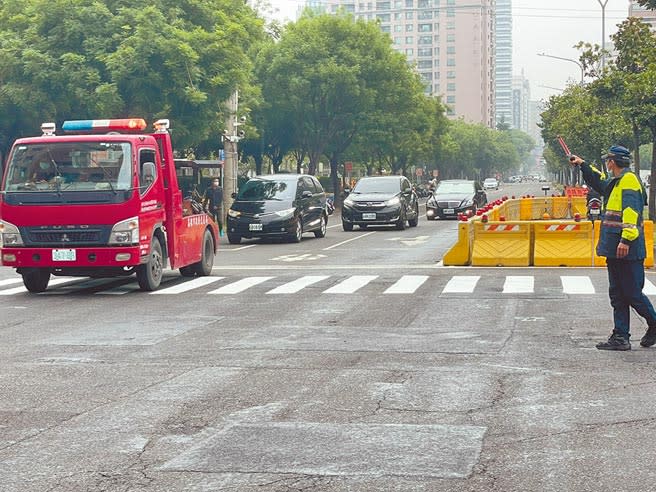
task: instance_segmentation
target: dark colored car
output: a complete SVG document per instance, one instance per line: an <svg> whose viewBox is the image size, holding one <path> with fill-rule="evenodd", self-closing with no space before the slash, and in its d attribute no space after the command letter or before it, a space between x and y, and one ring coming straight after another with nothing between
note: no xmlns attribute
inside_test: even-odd
<svg viewBox="0 0 656 492"><path fill-rule="evenodd" d="M395 225L397 229L402 230L406 228L406 223L412 227L418 226L419 216L418 198L409 180L403 176L374 176L361 178L350 192L343 203L342 212L342 223L344 231L351 231L356 224L363 229L370 225Z"/></svg>
<svg viewBox="0 0 656 492"><path fill-rule="evenodd" d="M293 174L275 174L255 177L246 182L235 196L235 200L228 212L227 223L227 234L230 244L239 244L242 238L269 237L281 237L292 242L300 242L304 232L314 232L315 236L320 238L325 236L328 217L326 205L326 195L319 181L314 176Z"/></svg>
<svg viewBox="0 0 656 492"><path fill-rule="evenodd" d="M487 196L480 183L476 181L464 180L445 180L439 182L431 198L426 202L427 220L434 220L437 218L457 218L458 213L465 213L470 210L475 213L477 209L483 206L487 203Z"/></svg>

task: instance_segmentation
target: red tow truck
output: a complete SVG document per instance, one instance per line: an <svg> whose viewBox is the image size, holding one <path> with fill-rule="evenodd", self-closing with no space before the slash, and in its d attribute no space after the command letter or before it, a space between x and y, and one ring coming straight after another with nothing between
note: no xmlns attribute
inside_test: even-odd
<svg viewBox="0 0 656 492"><path fill-rule="evenodd" d="M9 154L0 190L0 265L16 268L29 292L46 291L51 276L115 277L135 274L141 290L152 291L158 288L167 264L185 276L205 276L211 273L219 236L218 225L197 206L183 206L183 197L177 179L168 120L156 121L153 133L144 132L147 123L142 119L66 121L62 127L65 135L56 135L55 123L43 124L41 137L21 138L15 142Z"/></svg>

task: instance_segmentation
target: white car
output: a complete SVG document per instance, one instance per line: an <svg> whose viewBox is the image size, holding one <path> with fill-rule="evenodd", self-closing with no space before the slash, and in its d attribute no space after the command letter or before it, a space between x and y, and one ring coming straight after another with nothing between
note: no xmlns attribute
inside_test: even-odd
<svg viewBox="0 0 656 492"><path fill-rule="evenodd" d="M493 189L498 190L499 188L499 183L497 179L495 178L486 178L483 184L484 189Z"/></svg>

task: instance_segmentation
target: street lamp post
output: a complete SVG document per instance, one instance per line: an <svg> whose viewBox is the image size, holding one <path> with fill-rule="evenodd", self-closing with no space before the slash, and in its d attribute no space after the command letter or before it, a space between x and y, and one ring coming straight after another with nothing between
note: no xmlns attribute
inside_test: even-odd
<svg viewBox="0 0 656 492"><path fill-rule="evenodd" d="M574 59L567 58L556 56L551 55L544 53L538 53L538 57L539 56L547 57L560 60L567 61L574 63L578 66L581 72L581 79L580 84L583 85L584 81L584 77L585 73L583 65L578 61Z"/></svg>
<svg viewBox="0 0 656 492"><path fill-rule="evenodd" d="M605 51L605 10L608 0L597 0L601 7L602 11L602 45L601 43L602 51L601 59L602 69L602 74L605 68L605 60L606 56Z"/></svg>

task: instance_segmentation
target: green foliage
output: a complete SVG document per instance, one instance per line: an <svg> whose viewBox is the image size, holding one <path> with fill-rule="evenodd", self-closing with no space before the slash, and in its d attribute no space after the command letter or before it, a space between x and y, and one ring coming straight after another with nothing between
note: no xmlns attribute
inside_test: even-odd
<svg viewBox="0 0 656 492"><path fill-rule="evenodd" d="M252 67L247 52L251 45L263 37L263 23L249 7L237 0L153 0L137 3L120 0L11 0L0 4L0 151L19 135L35 134L41 121L53 120L139 116L152 120L162 117L171 118L176 144L181 147L196 146L218 134L221 124L219 118L223 102L235 87L248 91Z"/></svg>
<svg viewBox="0 0 656 492"><path fill-rule="evenodd" d="M646 7L650 9L656 9L656 0L637 0L637 3L641 6Z"/></svg>

